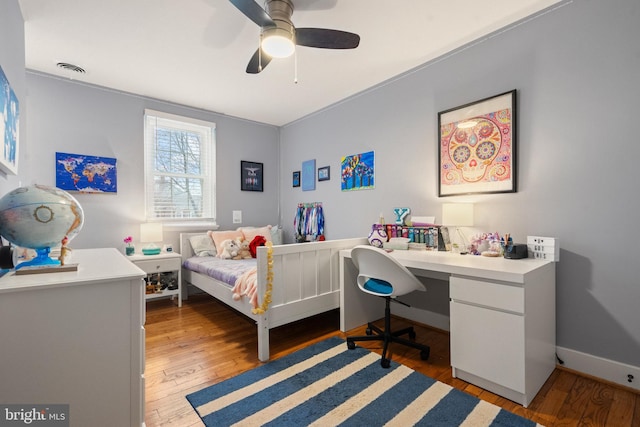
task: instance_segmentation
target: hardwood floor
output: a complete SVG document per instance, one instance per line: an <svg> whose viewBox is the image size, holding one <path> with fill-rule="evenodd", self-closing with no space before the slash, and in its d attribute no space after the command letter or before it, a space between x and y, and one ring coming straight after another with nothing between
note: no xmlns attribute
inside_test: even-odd
<svg viewBox="0 0 640 427"><path fill-rule="evenodd" d="M260 365L257 355L256 328L252 321L206 295L191 296L180 309L170 299L147 302L146 338L146 425L150 427L161 426L202 426L200 419L185 398L187 394L219 382ZM417 350L397 346L392 349L392 359L422 373L548 427L589 426L640 427L640 393L580 376L566 370L556 369L528 408L519 405L458 379L452 378L449 360L449 337L447 333L415 324L418 341L431 345L431 355L428 361L421 361ZM271 358L277 358L332 336L346 336L339 331L339 312L333 311L271 331ZM380 343L358 343L379 353ZM364 326L350 331L351 336L364 334ZM394 329L409 323L401 319L394 319Z"/></svg>

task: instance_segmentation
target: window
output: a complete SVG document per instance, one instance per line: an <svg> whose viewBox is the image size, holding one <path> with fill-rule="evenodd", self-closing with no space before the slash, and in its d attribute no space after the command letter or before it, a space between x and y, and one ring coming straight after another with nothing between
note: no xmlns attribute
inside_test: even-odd
<svg viewBox="0 0 640 427"><path fill-rule="evenodd" d="M215 124L212 123L150 110L145 110L145 180L146 214L147 220L164 220L182 219L215 220Z"/></svg>

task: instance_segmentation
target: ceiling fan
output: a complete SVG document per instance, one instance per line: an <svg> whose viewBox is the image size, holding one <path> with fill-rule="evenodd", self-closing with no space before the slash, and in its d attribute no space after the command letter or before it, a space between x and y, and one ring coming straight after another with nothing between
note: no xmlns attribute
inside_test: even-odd
<svg viewBox="0 0 640 427"><path fill-rule="evenodd" d="M230 0L241 12L254 22L261 27L261 43L247 65L246 72L252 74L260 73L270 62L274 58L282 58L290 56L295 50L295 45L329 49L352 49L358 47L360 39L359 35L353 33L337 30L318 28L295 28L291 20L294 9L292 0L265 0L265 10L253 0Z"/></svg>

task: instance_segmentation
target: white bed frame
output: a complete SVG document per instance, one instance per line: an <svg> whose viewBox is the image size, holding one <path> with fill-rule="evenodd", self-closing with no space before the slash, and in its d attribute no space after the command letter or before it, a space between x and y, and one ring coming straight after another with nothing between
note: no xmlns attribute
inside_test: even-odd
<svg viewBox="0 0 640 427"><path fill-rule="evenodd" d="M366 237L318 242L280 245L273 245L273 278L272 301L267 311L261 315L253 315L251 305L246 297L238 301L232 298L231 287L227 284L202 274L182 268L183 290L187 289L185 284L189 283L243 314L256 320L258 332L258 358L262 361L269 361L269 330L273 328L337 308L340 304L339 251L367 243ZM257 283L259 303L263 300L267 285L267 247L259 247L257 251ZM183 261L194 255L188 237L201 233L180 233L180 250Z"/></svg>

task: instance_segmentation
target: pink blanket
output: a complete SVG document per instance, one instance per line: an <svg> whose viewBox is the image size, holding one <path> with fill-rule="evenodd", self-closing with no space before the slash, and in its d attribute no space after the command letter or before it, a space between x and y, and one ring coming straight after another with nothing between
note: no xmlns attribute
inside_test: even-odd
<svg viewBox="0 0 640 427"><path fill-rule="evenodd" d="M252 268L238 277L232 290L234 300L239 300L244 296L248 297L251 304L255 308L259 307L257 291L257 268Z"/></svg>

